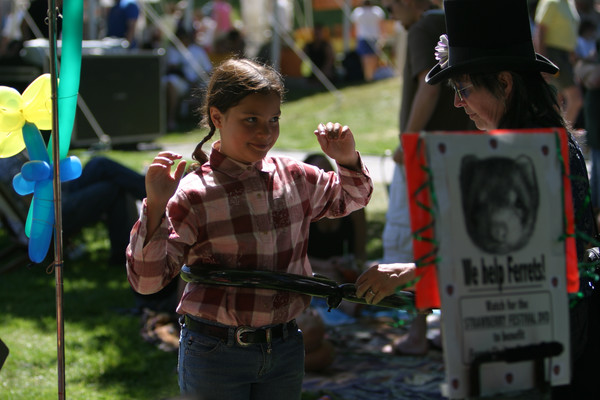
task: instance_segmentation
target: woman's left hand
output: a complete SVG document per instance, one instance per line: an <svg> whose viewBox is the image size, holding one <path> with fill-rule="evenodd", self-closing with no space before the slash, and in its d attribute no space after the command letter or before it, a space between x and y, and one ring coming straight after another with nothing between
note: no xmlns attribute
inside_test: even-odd
<svg viewBox="0 0 600 400"><path fill-rule="evenodd" d="M395 293L398 287L409 283L415 279L415 273L416 265L413 263L396 263L392 264L375 264L359 276L356 282L356 293L357 297L365 299L368 304L376 304L386 297Z"/></svg>
<svg viewBox="0 0 600 400"><path fill-rule="evenodd" d="M324 153L336 161L339 165L356 170L360 168L359 163L359 158L355 148L355 141L352 133L348 126L343 126L339 123L328 122L327 124L320 124L314 132Z"/></svg>

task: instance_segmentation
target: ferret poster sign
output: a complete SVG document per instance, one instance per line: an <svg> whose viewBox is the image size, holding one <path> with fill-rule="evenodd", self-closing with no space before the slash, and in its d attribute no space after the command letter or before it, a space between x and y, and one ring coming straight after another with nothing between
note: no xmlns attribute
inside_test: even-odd
<svg viewBox="0 0 600 400"><path fill-rule="evenodd" d="M416 285L417 308L441 308L446 380L442 393L451 398L462 398L533 389L540 382L559 385L568 383L570 378L569 316L567 292L578 290L577 262L572 232L574 228L572 205L568 175L568 148L566 132L562 130L528 130L524 131L460 132L433 132L403 135L414 250L420 278Z"/></svg>

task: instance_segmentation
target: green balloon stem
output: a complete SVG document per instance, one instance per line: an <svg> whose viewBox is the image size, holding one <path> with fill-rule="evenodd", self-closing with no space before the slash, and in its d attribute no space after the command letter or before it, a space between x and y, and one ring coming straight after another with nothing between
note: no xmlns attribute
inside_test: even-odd
<svg viewBox="0 0 600 400"><path fill-rule="evenodd" d="M61 60L58 89L59 146L59 154L61 160L66 158L69 150L77 105L77 100L80 81L81 60L83 19L83 0L72 0L63 2L63 26L62 37ZM50 157L52 158L52 141L50 141L49 150Z"/></svg>

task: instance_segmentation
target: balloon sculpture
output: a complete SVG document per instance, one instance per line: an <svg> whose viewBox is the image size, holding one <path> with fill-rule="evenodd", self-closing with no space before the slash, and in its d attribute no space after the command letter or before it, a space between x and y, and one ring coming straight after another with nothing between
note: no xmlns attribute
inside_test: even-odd
<svg viewBox="0 0 600 400"><path fill-rule="evenodd" d="M26 224L26 233L29 238L28 257L34 262L41 262L46 257L53 233L55 220L54 214L53 165L51 146L46 149L44 141L39 131L52 129L51 75L44 74L32 82L22 94L13 88L0 85L0 158L12 157L27 148L30 160L22 166L21 172L14 177L13 186L17 193L24 195L33 193L33 199L29 211ZM75 115L80 76L83 10L83 1L69 1L64 4L63 16L64 22L60 78L58 87L59 158L60 181L74 180L81 175L81 163L75 156L67 157Z"/></svg>
<svg viewBox="0 0 600 400"><path fill-rule="evenodd" d="M30 259L34 262L41 262L46 256L52 236L55 221L54 214L53 169L42 137L38 129L33 124L27 123L23 128L23 137L31 160L22 166L21 172L14 177L13 186L17 193L21 195L34 194L32 203L28 214L25 231L29 239L29 246L28 251ZM81 162L77 157L71 156L60 161L61 181L66 181L78 178L82 170Z"/></svg>

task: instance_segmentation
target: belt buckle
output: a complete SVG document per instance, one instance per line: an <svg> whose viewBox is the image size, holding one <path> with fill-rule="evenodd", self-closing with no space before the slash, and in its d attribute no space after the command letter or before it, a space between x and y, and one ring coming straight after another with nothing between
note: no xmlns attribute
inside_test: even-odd
<svg viewBox="0 0 600 400"><path fill-rule="evenodd" d="M237 344L243 347L247 347L252 343L247 343L242 340L242 335L246 333L251 333L256 331L256 329L251 327L245 326L241 326L237 328L235 332L235 336Z"/></svg>

